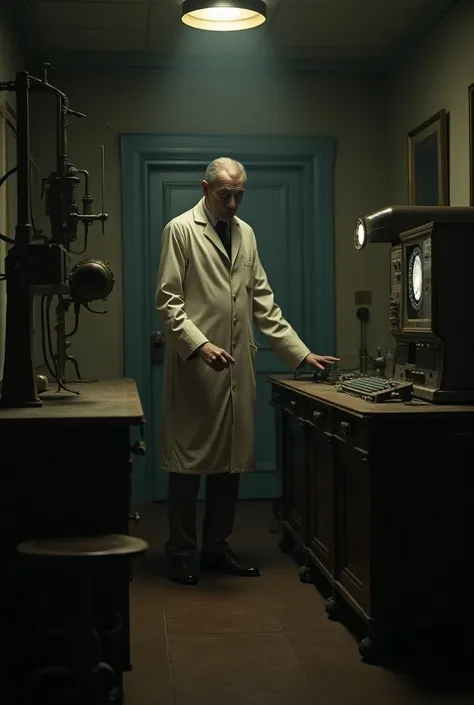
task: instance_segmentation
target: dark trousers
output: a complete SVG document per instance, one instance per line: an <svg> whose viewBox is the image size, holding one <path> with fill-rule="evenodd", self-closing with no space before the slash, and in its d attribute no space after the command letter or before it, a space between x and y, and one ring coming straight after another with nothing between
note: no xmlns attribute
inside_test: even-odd
<svg viewBox="0 0 474 705"><path fill-rule="evenodd" d="M196 506L201 476L175 473L169 473L168 500L169 537L165 549L168 557L192 557L197 547L196 518ZM226 540L232 532L234 523L240 476L238 473L220 473L206 476L205 516L203 524L202 547L205 553L221 554L226 552L229 548Z"/></svg>

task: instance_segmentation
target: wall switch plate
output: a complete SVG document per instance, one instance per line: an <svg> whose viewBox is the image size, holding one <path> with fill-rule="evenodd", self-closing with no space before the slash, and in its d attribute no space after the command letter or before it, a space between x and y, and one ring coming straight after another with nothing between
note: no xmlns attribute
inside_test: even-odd
<svg viewBox="0 0 474 705"><path fill-rule="evenodd" d="M354 297L354 302L356 306L366 306L371 305L372 301L372 291L356 291Z"/></svg>

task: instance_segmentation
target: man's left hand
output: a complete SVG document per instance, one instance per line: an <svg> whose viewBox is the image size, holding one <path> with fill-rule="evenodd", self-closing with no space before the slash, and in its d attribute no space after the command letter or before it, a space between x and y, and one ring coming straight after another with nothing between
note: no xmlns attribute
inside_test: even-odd
<svg viewBox="0 0 474 705"><path fill-rule="evenodd" d="M332 356L323 356L311 353L305 357L305 363L313 367L324 370L328 366L333 364L340 359Z"/></svg>

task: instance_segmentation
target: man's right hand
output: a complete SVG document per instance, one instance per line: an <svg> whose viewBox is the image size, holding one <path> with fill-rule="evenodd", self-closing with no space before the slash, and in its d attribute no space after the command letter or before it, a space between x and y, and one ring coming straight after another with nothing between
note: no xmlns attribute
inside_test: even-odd
<svg viewBox="0 0 474 705"><path fill-rule="evenodd" d="M221 371L236 363L235 359L226 351L223 349L210 343L206 343L199 348L199 353L203 361L213 369L216 371Z"/></svg>

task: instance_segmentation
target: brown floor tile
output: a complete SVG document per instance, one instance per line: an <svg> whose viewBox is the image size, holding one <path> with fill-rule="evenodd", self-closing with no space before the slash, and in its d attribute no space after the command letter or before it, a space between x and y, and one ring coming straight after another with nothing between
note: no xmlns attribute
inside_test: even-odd
<svg viewBox="0 0 474 705"><path fill-rule="evenodd" d="M199 586L185 587L172 584L166 578L163 545L166 538L166 510L162 505L151 505L140 509L141 521L135 533L147 539L151 546L148 554L135 562L132 586L132 672L124 676L126 705L296 705L469 705L474 703L474 676L432 673L422 677L363 664L358 653L357 640L342 624L328 620L324 607L324 599L314 587L300 583L295 562L278 550L278 536L268 530L271 517L270 503L242 502L239 506L232 547L247 560L254 560L262 570L261 579L247 579L203 574ZM453 651L456 645L440 643L440 650Z"/></svg>
<svg viewBox="0 0 474 705"><path fill-rule="evenodd" d="M124 674L124 689L125 703L132 705L174 705L174 699L168 642L165 626L165 619L163 611L159 609L152 609L155 591L144 585L141 591L133 590L131 602L131 651L133 668L131 672Z"/></svg>
<svg viewBox="0 0 474 705"><path fill-rule="evenodd" d="M208 602L200 605L180 606L166 607L168 634L187 634L258 633L279 632L283 629L281 622L278 618L279 605L272 602L259 602L241 598L230 604L213 604Z"/></svg>
<svg viewBox="0 0 474 705"><path fill-rule="evenodd" d="M263 698L273 694L278 702L289 702L292 696L294 702L306 703L311 690L311 684L293 651L282 633L271 634L243 634L170 636L170 644L172 657L172 674L175 685L178 705L186 705L186 695L193 688L204 696L225 697L222 702L241 703L258 702L257 697Z"/></svg>
<svg viewBox="0 0 474 705"><path fill-rule="evenodd" d="M309 690L305 690L300 682L288 682L283 692L269 689L260 690L254 685L250 686L209 682L205 683L198 679L181 679L176 688L176 705L316 705L320 705L316 695Z"/></svg>

